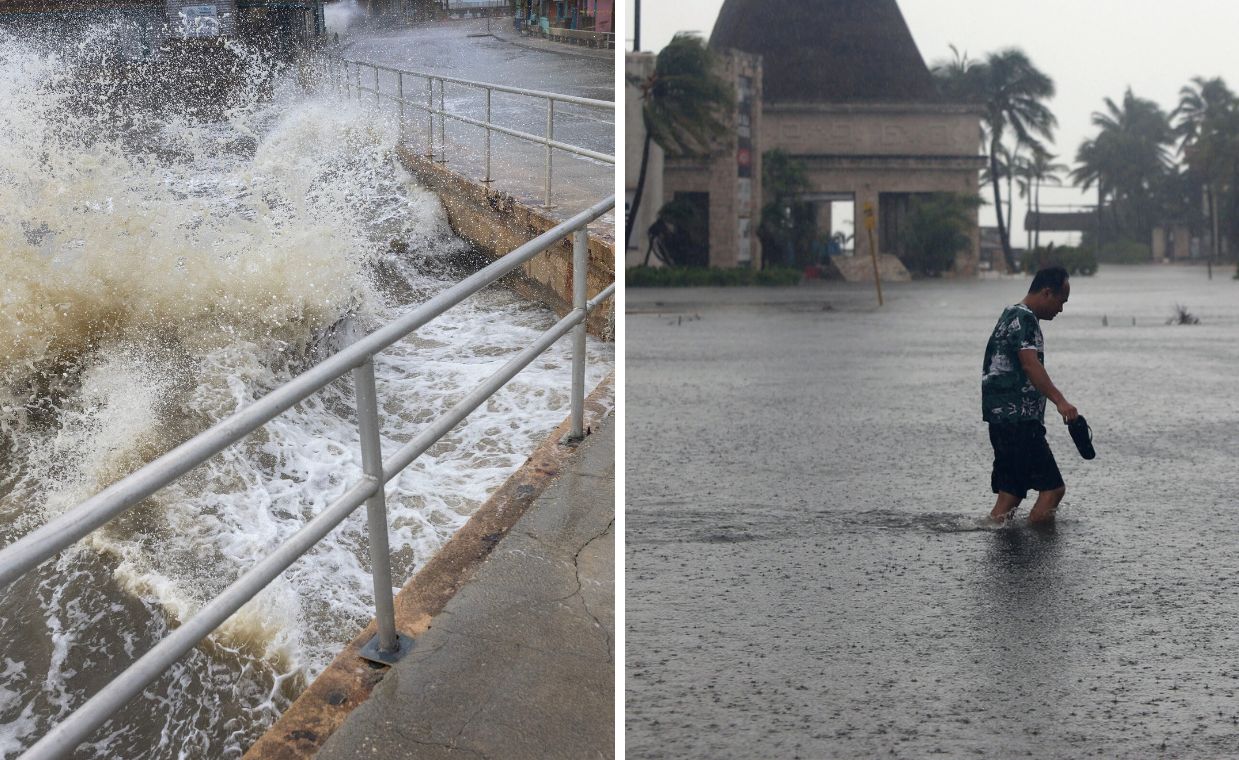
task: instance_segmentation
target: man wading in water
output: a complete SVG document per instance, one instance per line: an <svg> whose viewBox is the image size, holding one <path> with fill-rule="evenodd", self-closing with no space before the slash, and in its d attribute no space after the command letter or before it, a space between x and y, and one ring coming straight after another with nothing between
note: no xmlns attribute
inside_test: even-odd
<svg viewBox="0 0 1239 760"><path fill-rule="evenodd" d="M1006 308L999 319L987 344L983 363L982 394L983 419L989 424L989 435L995 454L991 483L997 499L990 516L995 521L1004 522L1019 505L1030 489L1040 493L1029 515L1029 524L1052 522L1057 508L1065 493L1065 485L1046 438L1043 422L1046 398L1053 402L1066 423L1075 420L1079 414L1052 382L1044 367L1044 346L1040 320L1051 320L1062 311L1070 293L1067 271L1059 266L1037 271L1026 297L1019 303Z"/></svg>

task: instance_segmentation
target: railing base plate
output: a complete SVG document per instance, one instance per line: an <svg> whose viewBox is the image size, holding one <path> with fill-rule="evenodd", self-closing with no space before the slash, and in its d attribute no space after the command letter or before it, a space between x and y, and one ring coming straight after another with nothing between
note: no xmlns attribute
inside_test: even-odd
<svg viewBox="0 0 1239 760"><path fill-rule="evenodd" d="M369 662L382 665L393 665L413 649L415 642L412 638L401 634L397 634L397 649L393 652L382 652L379 648L379 637L377 633L359 652L359 657Z"/></svg>
<svg viewBox="0 0 1239 760"><path fill-rule="evenodd" d="M560 445L569 446L576 446L585 440L585 439L592 431L587 429L584 434L577 436L570 434L564 435L559 441Z"/></svg>

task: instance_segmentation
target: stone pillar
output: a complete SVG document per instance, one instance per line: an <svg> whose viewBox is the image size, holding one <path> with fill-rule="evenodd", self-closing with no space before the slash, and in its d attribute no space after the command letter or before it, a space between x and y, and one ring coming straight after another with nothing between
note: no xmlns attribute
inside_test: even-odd
<svg viewBox="0 0 1239 760"><path fill-rule="evenodd" d="M1151 245L1152 253L1152 257L1155 262L1159 262L1167 257L1167 252L1166 237L1167 229L1161 226L1153 228Z"/></svg>
<svg viewBox="0 0 1239 760"><path fill-rule="evenodd" d="M736 268L739 255L739 216L737 204L735 153L726 153L711 162L710 170L709 219L709 262L711 267L722 268Z"/></svg>
<svg viewBox="0 0 1239 760"><path fill-rule="evenodd" d="M954 266L950 276L971 278L977 276L979 264L980 231L977 212L974 208L968 213L970 227L968 235L970 243L968 249L961 251L956 254Z"/></svg>

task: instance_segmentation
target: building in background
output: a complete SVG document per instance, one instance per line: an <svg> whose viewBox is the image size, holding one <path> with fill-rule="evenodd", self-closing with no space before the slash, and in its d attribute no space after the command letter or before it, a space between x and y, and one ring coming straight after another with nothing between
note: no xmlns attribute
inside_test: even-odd
<svg viewBox="0 0 1239 760"><path fill-rule="evenodd" d="M522 12L522 16L527 19L531 12L540 18L546 18L550 27L562 29L614 33L614 0L519 0L519 8Z"/></svg>
<svg viewBox="0 0 1239 760"><path fill-rule="evenodd" d="M761 57L732 49L719 51L718 59L721 76L733 85L736 95L736 108L730 119L736 129L711 157L679 157L666 159L663 177L664 201L679 199L694 203L708 230L708 260L710 266L725 268L762 268L762 254L757 235L762 205L762 157L760 146L763 113L762 102L763 82Z"/></svg>
<svg viewBox="0 0 1239 760"><path fill-rule="evenodd" d="M149 57L169 42L187 41L191 44L240 37L291 49L304 48L325 32L322 0L0 0L0 24L24 30L46 29L47 34L76 34L74 30L101 20L116 20L131 28L131 46L125 49L131 58ZM26 31L37 35L44 32Z"/></svg>
<svg viewBox="0 0 1239 760"><path fill-rule="evenodd" d="M736 134L723 154L708 158L665 160L660 194L651 194L652 184L647 185L632 240L627 243L627 264L638 263L648 245L645 234L661 203L690 195L709 215L709 265L723 268L792 263L784 251L762 251L756 237L763 201L761 182L763 153L780 149L806 169L810 187L796 198L798 204L812 204L820 239L855 240L866 206L876 214L875 244L880 252L894 257L902 253L900 231L916 195L938 193L977 196L984 159L980 154L980 112L974 107L943 102L895 0L725 0L709 42L720 58L720 73L737 86ZM973 211L971 249L958 255L953 272L967 277L976 273L980 243L979 228ZM641 151L629 136L627 147L629 199ZM654 65L640 55L629 55L628 68ZM629 132L633 126L633 87L629 86L628 117Z"/></svg>

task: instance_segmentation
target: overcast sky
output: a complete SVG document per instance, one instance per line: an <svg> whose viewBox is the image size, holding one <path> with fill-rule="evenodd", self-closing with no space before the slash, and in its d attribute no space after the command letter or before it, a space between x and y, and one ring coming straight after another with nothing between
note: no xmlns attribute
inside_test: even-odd
<svg viewBox="0 0 1239 760"><path fill-rule="evenodd" d="M1005 47L1021 47L1038 67L1054 79L1058 94L1050 104L1060 123L1055 151L1061 163L1072 165L1078 145L1096 132L1090 125L1090 114L1103 108L1106 96L1120 102L1128 85L1139 96L1153 100L1168 112L1177 105L1179 90L1194 76L1222 76L1233 90L1239 86L1239 0L1179 0L1172 2L1149 0L897 0L924 60L930 65L950 57L950 43L974 58ZM679 30L696 30L708 37L723 0L644 0L642 11L642 49L659 50ZM1071 189L1042 191L1042 204L1095 201ZM994 224L992 211L982 215L983 224ZM1022 228L1022 212L1017 201L1017 230ZM629 22L627 34L631 50L632 27ZM1013 239L1016 245L1024 244L1018 233ZM633 2L628 0L629 21Z"/></svg>

